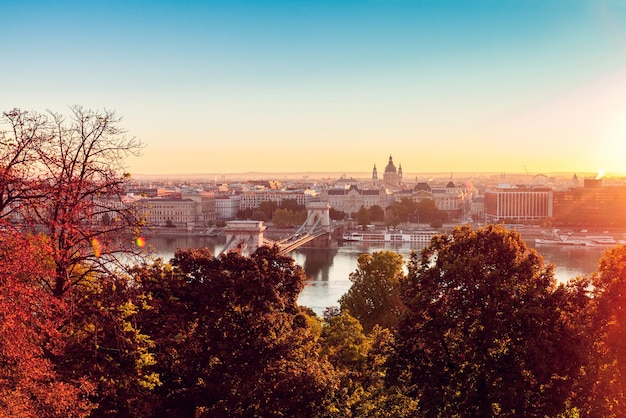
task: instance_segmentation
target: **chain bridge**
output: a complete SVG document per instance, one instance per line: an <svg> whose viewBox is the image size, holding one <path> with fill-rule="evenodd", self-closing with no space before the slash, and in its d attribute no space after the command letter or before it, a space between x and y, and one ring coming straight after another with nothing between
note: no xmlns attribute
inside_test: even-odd
<svg viewBox="0 0 626 418"><path fill-rule="evenodd" d="M287 238L276 241L263 237L263 232L267 229L262 221L228 221L225 230L227 238L225 246L221 253L229 251L238 251L243 253L250 254L255 251L258 247L263 245L272 246L278 246L281 254L286 254L311 241L324 235L328 235L329 239L332 228L329 214L330 204L323 202L310 202L306 205L307 213L307 218L303 224L293 235Z"/></svg>

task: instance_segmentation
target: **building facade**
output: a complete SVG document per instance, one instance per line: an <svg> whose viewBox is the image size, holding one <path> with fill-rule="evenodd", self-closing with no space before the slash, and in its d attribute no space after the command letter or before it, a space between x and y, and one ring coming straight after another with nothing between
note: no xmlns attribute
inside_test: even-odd
<svg viewBox="0 0 626 418"><path fill-rule="evenodd" d="M240 209L253 209L259 207L261 203L269 201L276 202L279 206L283 200L295 200L300 205L305 206L308 197L304 190L285 190L263 189L261 190L257 190L245 191L241 194Z"/></svg>
<svg viewBox="0 0 626 418"><path fill-rule="evenodd" d="M419 202L425 199L433 200L438 209L445 212L449 219L455 219L463 216L466 202L466 196L464 191L456 186L451 180L445 186L429 185L425 182L418 182L414 187L412 193L412 198L415 202Z"/></svg>
<svg viewBox="0 0 626 418"><path fill-rule="evenodd" d="M241 195L217 195L216 198L216 211L217 219L224 220L228 220L236 218L241 206Z"/></svg>
<svg viewBox="0 0 626 418"><path fill-rule="evenodd" d="M170 197L143 199L137 202L140 214L148 226L162 226L181 227L189 229L200 228L206 227L213 223L217 218L215 198L212 193L199 193L180 197Z"/></svg>
<svg viewBox="0 0 626 418"><path fill-rule="evenodd" d="M361 189L354 184L344 188L335 188L324 191L321 196L322 201L329 203L331 207L339 211L349 214L358 212L361 206L368 208L377 205L384 209L388 206L389 202L387 193L384 188L372 189Z"/></svg>
<svg viewBox="0 0 626 418"><path fill-rule="evenodd" d="M546 188L541 188L510 186L501 186L496 188L486 189L484 196L484 213L486 222L509 222L532 223L552 217L552 207L553 193L552 189Z"/></svg>
<svg viewBox="0 0 626 418"><path fill-rule="evenodd" d="M602 186L601 182L595 181L589 181L585 178L584 186L561 191L554 191L553 208L553 224L557 226L579 226L626 227L626 186Z"/></svg>

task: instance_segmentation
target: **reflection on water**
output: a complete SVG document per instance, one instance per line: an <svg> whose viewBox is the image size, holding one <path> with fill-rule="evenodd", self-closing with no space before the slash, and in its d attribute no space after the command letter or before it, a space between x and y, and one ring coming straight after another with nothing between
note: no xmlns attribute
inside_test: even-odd
<svg viewBox="0 0 626 418"><path fill-rule="evenodd" d="M298 252L303 258L302 263L297 259L293 253L292 256L304 269L308 277L313 278L316 280L326 282L330 280L330 270L333 265L333 261L337 254L337 249L322 250L306 248L301 248Z"/></svg>
<svg viewBox="0 0 626 418"><path fill-rule="evenodd" d="M307 276L306 286L299 298L299 304L312 308L317 314L322 314L326 307L337 305L337 301L352 286L348 275L355 270L359 255L376 251L391 250L401 254L406 260L412 251L418 251L424 248L407 245L378 243L371 246L353 243L344 243L344 245L334 249L301 248L291 253L295 261L304 268ZM536 248L546 262L555 264L555 276L558 281L565 282L576 276L589 274L596 270L599 259L605 250L601 247L555 246L540 246ZM221 252L225 244L225 237L169 236L147 237L147 244L152 247L156 255L169 262L178 248L192 248L207 247L214 254Z"/></svg>

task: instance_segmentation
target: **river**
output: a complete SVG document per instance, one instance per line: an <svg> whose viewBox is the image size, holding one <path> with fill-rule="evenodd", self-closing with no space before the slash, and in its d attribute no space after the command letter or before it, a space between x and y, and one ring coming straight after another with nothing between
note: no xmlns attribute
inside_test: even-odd
<svg viewBox="0 0 626 418"><path fill-rule="evenodd" d="M312 308L317 314L322 314L326 307L337 305L337 301L350 287L349 274L355 270L359 254L384 250L393 250L407 258L414 247L394 244L365 245L345 242L336 249L323 249L301 248L290 253L296 263L304 267L307 277L306 285L299 298L299 304ZM555 264L555 276L558 281L565 282L574 277L591 273L596 270L598 262L605 249L601 247L557 246L539 246L538 250L546 262ZM192 236L152 236L147 238L147 243L157 255L167 261L172 257L177 248L191 248L206 247L214 253L219 253L224 245L224 238L216 238Z"/></svg>

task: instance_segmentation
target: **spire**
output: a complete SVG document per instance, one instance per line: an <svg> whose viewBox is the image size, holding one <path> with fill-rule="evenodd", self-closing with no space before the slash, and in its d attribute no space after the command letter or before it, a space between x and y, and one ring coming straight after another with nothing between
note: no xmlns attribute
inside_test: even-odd
<svg viewBox="0 0 626 418"><path fill-rule="evenodd" d="M372 179L375 183L378 180L377 173L376 165L374 163L374 167L372 173Z"/></svg>

